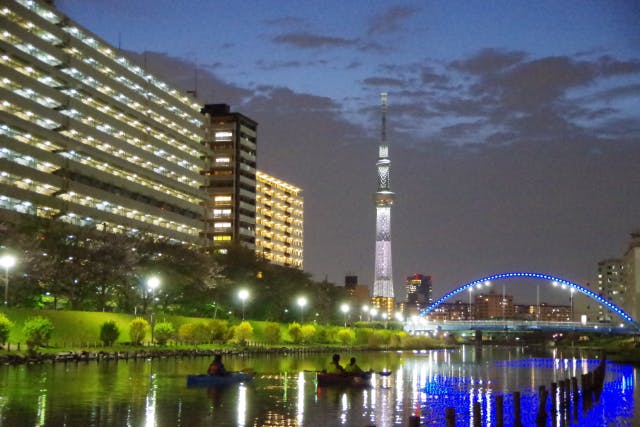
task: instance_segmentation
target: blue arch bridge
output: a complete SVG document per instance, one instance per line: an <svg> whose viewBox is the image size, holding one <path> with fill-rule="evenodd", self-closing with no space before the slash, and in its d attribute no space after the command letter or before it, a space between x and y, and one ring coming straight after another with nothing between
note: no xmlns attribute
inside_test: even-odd
<svg viewBox="0 0 640 427"><path fill-rule="evenodd" d="M405 320L405 330L412 334L441 331L558 331L596 332L640 335L640 323L635 320L619 306L578 284L562 278L546 274L533 272L508 272L484 277L474 281L466 283L456 288L437 300L421 311L417 317ZM431 312L451 297L468 290L481 287L487 283L514 278L523 278L541 280L552 286L561 286L570 290L580 292L617 315L621 319L616 322L592 322L521 320L498 320L430 321L425 318Z"/></svg>

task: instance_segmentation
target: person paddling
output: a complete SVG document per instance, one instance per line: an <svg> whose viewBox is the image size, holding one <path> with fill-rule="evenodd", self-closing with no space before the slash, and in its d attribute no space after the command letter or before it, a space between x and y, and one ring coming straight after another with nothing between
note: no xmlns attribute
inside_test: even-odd
<svg viewBox="0 0 640 427"><path fill-rule="evenodd" d="M326 371L329 374L344 374L345 372L344 368L339 364L340 358L339 354L334 354L332 358L332 360L328 367Z"/></svg>
<svg viewBox="0 0 640 427"><path fill-rule="evenodd" d="M208 373L209 375L213 375L222 376L227 374L227 372L222 361L222 355L220 354L216 354L208 369Z"/></svg>
<svg viewBox="0 0 640 427"><path fill-rule="evenodd" d="M355 357L351 357L350 362L345 368L345 372L354 375L359 375L363 373L364 371L357 365Z"/></svg>

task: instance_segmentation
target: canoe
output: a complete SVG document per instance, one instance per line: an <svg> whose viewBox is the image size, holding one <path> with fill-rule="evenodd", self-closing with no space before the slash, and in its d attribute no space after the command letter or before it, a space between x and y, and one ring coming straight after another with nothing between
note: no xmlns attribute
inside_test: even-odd
<svg viewBox="0 0 640 427"><path fill-rule="evenodd" d="M232 372L222 376L201 374L199 375L187 375L187 387L212 387L229 385L251 381L256 373L240 372Z"/></svg>
<svg viewBox="0 0 640 427"><path fill-rule="evenodd" d="M367 372L359 375L339 374L333 374L321 372L317 372L317 386L336 386L359 387L370 387L371 374Z"/></svg>

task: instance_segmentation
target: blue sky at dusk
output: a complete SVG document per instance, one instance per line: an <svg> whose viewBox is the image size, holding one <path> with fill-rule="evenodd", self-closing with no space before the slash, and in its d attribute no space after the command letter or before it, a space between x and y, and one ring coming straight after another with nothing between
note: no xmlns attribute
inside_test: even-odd
<svg viewBox="0 0 640 427"><path fill-rule="evenodd" d="M593 282L598 260L622 256L632 232L640 227L640 1L325 1L319 2L281 1L57 0L57 7L98 36L130 53L147 68L185 91L196 87L202 103L224 103L258 121L258 168L303 188L305 199L305 271L341 284L346 273L359 275L361 283L372 285L374 267L376 159L380 131L379 92L389 92L388 133L391 161L391 188L398 194L391 218L396 294L403 298L403 277L416 272L434 275L435 297L456 285L487 275L513 270L537 271L557 275L580 283ZM531 295L514 282L512 292L525 298Z"/></svg>

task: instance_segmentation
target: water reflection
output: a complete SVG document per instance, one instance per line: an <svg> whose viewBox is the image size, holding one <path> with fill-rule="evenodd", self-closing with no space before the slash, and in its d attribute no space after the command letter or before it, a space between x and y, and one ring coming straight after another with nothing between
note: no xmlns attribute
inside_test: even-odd
<svg viewBox="0 0 640 427"><path fill-rule="evenodd" d="M436 426L444 424L445 407L454 407L459 425L472 425L474 403L479 402L484 426L496 425L496 396L504 395L505 425L511 424L514 404L512 391L521 391L522 420L525 425L535 424L538 387L581 375L595 368L600 361L576 354L565 357L558 353L543 357L519 348L484 348L467 347L454 351L361 353L357 355L363 366L392 372L389 376L373 375L370 388L317 387L314 370L326 365L329 355L310 355L300 358L283 358L272 356L249 358L229 358L225 363L232 371L252 367L258 374L252 383L209 389L187 389L186 374L203 371L207 362L199 359L134 361L105 364L83 364L0 367L0 425L80 425L101 426L120 425L137 426L208 425L241 427L252 426L378 426L406 425L410 415L420 412L422 425ZM589 409L588 418L580 405L579 418L571 424L587 426L589 419L605 420L604 424L631 425L640 408L640 395L635 385L637 372L630 366L608 363L605 388L598 404ZM560 425L568 414L551 410L561 406L560 390L556 389L548 402L551 426Z"/></svg>

